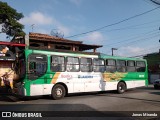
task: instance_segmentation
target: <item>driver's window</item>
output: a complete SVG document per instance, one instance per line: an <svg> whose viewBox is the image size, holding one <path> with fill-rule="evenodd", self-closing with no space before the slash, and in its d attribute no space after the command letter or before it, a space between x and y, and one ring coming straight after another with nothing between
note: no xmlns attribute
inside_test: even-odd
<svg viewBox="0 0 160 120"><path fill-rule="evenodd" d="M36 63L36 73L40 75L45 73L46 71L46 63L45 62L43 63Z"/></svg>
<svg viewBox="0 0 160 120"><path fill-rule="evenodd" d="M34 73L36 69L36 62L29 62L29 73Z"/></svg>
<svg viewBox="0 0 160 120"><path fill-rule="evenodd" d="M47 69L47 56L42 54L32 54L28 56L28 76L30 80L34 80L38 78L39 77L40 77L46 73Z"/></svg>

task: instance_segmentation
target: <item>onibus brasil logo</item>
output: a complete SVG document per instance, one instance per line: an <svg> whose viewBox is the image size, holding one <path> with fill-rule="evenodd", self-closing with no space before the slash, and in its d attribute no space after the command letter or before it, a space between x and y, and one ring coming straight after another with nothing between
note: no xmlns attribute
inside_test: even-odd
<svg viewBox="0 0 160 120"><path fill-rule="evenodd" d="M2 117L6 117L4 118L8 117L6 118L15 117L42 117L42 114L38 112L39 113L35 112L2 112Z"/></svg>

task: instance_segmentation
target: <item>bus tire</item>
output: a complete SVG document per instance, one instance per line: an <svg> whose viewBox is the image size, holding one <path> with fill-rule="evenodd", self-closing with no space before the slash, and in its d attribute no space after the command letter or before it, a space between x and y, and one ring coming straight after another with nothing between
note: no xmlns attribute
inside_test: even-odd
<svg viewBox="0 0 160 120"><path fill-rule="evenodd" d="M63 85L58 84L56 85L52 88L52 92L51 95L54 100L58 100L63 98L65 95L66 91Z"/></svg>
<svg viewBox="0 0 160 120"><path fill-rule="evenodd" d="M120 94L124 93L126 90L126 86L124 82L119 82L117 86L117 92Z"/></svg>

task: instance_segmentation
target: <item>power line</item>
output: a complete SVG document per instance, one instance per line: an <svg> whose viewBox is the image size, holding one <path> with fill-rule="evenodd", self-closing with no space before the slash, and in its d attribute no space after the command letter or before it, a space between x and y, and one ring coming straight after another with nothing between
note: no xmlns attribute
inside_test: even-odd
<svg viewBox="0 0 160 120"><path fill-rule="evenodd" d="M148 41L146 40L151 40L151 38L154 38L159 36L159 34L156 34L156 35L145 38L141 39L138 39L127 43L116 47L117 46L113 46L119 49L125 46L130 45L130 46L133 45L133 44L138 42L139 41L140 42L145 40ZM109 50L105 51L107 52L111 51ZM154 32L154 34L155 34L155 33Z"/></svg>
<svg viewBox="0 0 160 120"><path fill-rule="evenodd" d="M141 39L140 39L133 41L127 43L122 46L127 45L125 46L130 45L132 45L130 44L134 45L132 44L138 41L149 40L151 40L151 38L154 38L159 36L159 34L155 35L154 36ZM121 46L122 47L117 47L119 48L123 47Z"/></svg>
<svg viewBox="0 0 160 120"><path fill-rule="evenodd" d="M132 29L141 29L142 27L140 28L132 28L135 27L141 26L146 24L147 24L147 25L154 22L160 22L160 20L155 20L157 21L152 21L141 24L131 25L133 26L128 26L123 28L119 28L106 31L105 32L109 32L121 30ZM144 34L146 37L146 33L148 36L148 34L153 32L156 31L157 31L157 29L153 29L155 30L151 31L139 34L140 35L131 35L134 37L130 38L126 39L127 40L123 40L116 42L115 42L108 44L102 46L110 46L115 44L119 44L123 42L129 41L133 39L135 39L140 37L142 37L140 36ZM125 37L121 37L119 38L114 38L117 39L121 39ZM143 27L143 28L151 28L151 26L147 27ZM114 40L115 39L111 40L114 41ZM101 31L103 32L105 31Z"/></svg>
<svg viewBox="0 0 160 120"><path fill-rule="evenodd" d="M154 46L153 48L153 46L147 49L144 49L140 52L146 51L144 52L154 51L152 50L160 47L158 44L158 46Z"/></svg>
<svg viewBox="0 0 160 120"><path fill-rule="evenodd" d="M159 36L159 34L157 35L155 35L148 38L139 39L125 44L123 46L117 47L115 48L119 49L123 47L128 45L132 46L133 44L138 42L139 41L140 42L145 40L145 42L148 40L153 40L150 38L154 38ZM147 48L146 50L148 50Z"/></svg>
<svg viewBox="0 0 160 120"><path fill-rule="evenodd" d="M117 39L125 39L117 42L113 42L108 44L102 45L105 46L111 46L115 44L119 44L123 42L129 41L133 39L136 39L140 37L143 37L144 34L145 36L149 34L154 32L155 31L157 31L157 29L153 29L152 31L144 32L137 35L138 34L128 35L127 37L127 34L124 38L124 36L120 36L109 40L111 41L115 41ZM156 33L157 33L158 32L156 32Z"/></svg>
<svg viewBox="0 0 160 120"><path fill-rule="evenodd" d="M151 33L158 30L154 29L154 30L143 33L135 36L136 37L129 38L125 40L121 40L121 41L109 44L103 45L104 46L109 46L122 43L123 42L129 41L135 39L136 39L142 36L142 35L146 35L145 36L150 34L148 33ZM156 33L157 33L157 32L156 31Z"/></svg>
<svg viewBox="0 0 160 120"><path fill-rule="evenodd" d="M158 5L160 5L160 1L154 0L149 0L152 1L154 3Z"/></svg>
<svg viewBox="0 0 160 120"><path fill-rule="evenodd" d="M145 53L146 54L142 54L134 56L130 56L131 58L134 57L140 57L151 53ZM152 47L148 49L144 49L141 51L147 51L154 48L155 50L155 48L159 48L160 46L158 46L154 47L156 46ZM150 52L152 53L154 52Z"/></svg>
<svg viewBox="0 0 160 120"><path fill-rule="evenodd" d="M87 32L85 32L78 34L66 37L67 38L75 37L78 36L90 33L101 30L102 29L116 25L124 22L129 20L143 15L151 12L159 8L160 8L160 6L158 7L157 7L147 11L133 16L122 20L108 25L102 27L92 30L91 30Z"/></svg>
<svg viewBox="0 0 160 120"><path fill-rule="evenodd" d="M105 31L107 30L103 31L101 32L109 32L121 30L132 29L141 29L142 27L140 28L135 28L141 26L148 24L146 25L151 24L152 24L156 22L160 22L160 18L159 20L154 21L156 20L148 22L140 24L132 25L133 26L128 26L121 28L113 29L109 30ZM143 27L144 28L149 28L154 26L150 26L148 27ZM158 25L153 25L156 26Z"/></svg>

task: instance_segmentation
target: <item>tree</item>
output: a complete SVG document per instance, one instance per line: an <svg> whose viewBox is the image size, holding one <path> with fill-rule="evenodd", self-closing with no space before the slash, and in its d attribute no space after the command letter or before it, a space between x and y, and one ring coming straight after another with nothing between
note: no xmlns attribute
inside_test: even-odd
<svg viewBox="0 0 160 120"><path fill-rule="evenodd" d="M15 9L9 6L6 2L1 2L0 0L0 24L2 27L1 33L6 33L6 35L13 36L17 36L21 35L19 36L23 35L21 36L25 35L25 33L22 29L24 28L24 25L23 25L17 21L24 17L22 13L18 13Z"/></svg>

